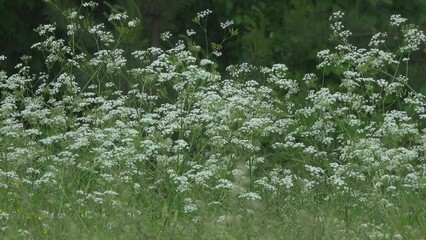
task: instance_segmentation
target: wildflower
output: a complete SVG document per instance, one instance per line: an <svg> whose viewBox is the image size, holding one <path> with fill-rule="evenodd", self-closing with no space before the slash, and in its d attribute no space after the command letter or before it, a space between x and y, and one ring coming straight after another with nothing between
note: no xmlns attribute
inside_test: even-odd
<svg viewBox="0 0 426 240"><path fill-rule="evenodd" d="M128 26L133 28L137 26L140 22L140 20L139 19L135 19L133 20L132 20L128 22Z"/></svg>
<svg viewBox="0 0 426 240"><path fill-rule="evenodd" d="M251 201L261 200L261 198L257 193L253 192L247 192L249 193L244 193L239 195L238 198L242 199L253 200Z"/></svg>
<svg viewBox="0 0 426 240"><path fill-rule="evenodd" d="M231 20L226 20L228 21L222 22L220 24L221 28L224 29L225 29L233 25L235 23Z"/></svg>
<svg viewBox="0 0 426 240"><path fill-rule="evenodd" d="M415 28L410 28L408 29L403 31L404 35L404 46L400 48L400 51L404 52L405 51L415 51L419 49L419 45L426 42L426 37L423 31L419 30Z"/></svg>
<svg viewBox="0 0 426 240"><path fill-rule="evenodd" d="M373 47L378 47L380 45L385 43L385 42L384 38L387 37L387 33L383 33L379 32L379 33L374 34L371 39L369 44L368 45L368 46Z"/></svg>
<svg viewBox="0 0 426 240"><path fill-rule="evenodd" d="M226 69L232 77L237 77L235 78L241 77L250 73L255 69L255 67L247 63L243 63L239 65L229 65Z"/></svg>
<svg viewBox="0 0 426 240"><path fill-rule="evenodd" d="M348 30L344 30L344 26L342 22L340 20L343 18L344 14L343 12L339 11L332 13L332 15L329 19L331 23L330 25L330 29L333 31L334 37L337 37L345 41L347 40L347 39L351 34L352 33Z"/></svg>
<svg viewBox="0 0 426 240"><path fill-rule="evenodd" d="M317 78L316 74L312 73L307 73L309 74L305 74L302 80L308 85L314 83L317 79Z"/></svg>
<svg viewBox="0 0 426 240"><path fill-rule="evenodd" d="M91 59L90 62L93 66L97 66L101 64L105 64L106 66L107 71L112 72L116 70L118 70L122 68L126 65L127 59L123 56L124 50L120 49L115 49L113 50L101 50L95 53L95 58Z"/></svg>
<svg viewBox="0 0 426 240"><path fill-rule="evenodd" d="M75 24L70 24L66 26L67 30L67 35L70 36L74 35L77 29L78 31L79 27L79 26Z"/></svg>
<svg viewBox="0 0 426 240"><path fill-rule="evenodd" d="M205 10L197 13L197 17L199 18L203 18L207 16L212 13L212 11L208 9Z"/></svg>
<svg viewBox="0 0 426 240"><path fill-rule="evenodd" d="M184 200L185 204L183 208L184 212L185 213L189 213L194 212L198 210L197 206L194 204L191 198L185 198Z"/></svg>
<svg viewBox="0 0 426 240"><path fill-rule="evenodd" d="M165 32L160 35L160 38L164 41L166 41L170 39L172 35L169 31Z"/></svg>
<svg viewBox="0 0 426 240"><path fill-rule="evenodd" d="M222 54L222 52L216 50L211 53L217 57L220 57Z"/></svg>
<svg viewBox="0 0 426 240"><path fill-rule="evenodd" d="M127 12L123 12L121 13L111 14L108 19L108 21L119 21L124 20L128 18Z"/></svg>
<svg viewBox="0 0 426 240"><path fill-rule="evenodd" d="M174 144L173 150L177 152L181 151L185 149L188 149L188 145L186 141L182 139L177 140L175 142L175 146Z"/></svg>
<svg viewBox="0 0 426 240"><path fill-rule="evenodd" d="M403 23L407 21L407 19L406 18L402 18L400 14L394 14L396 15L391 15L390 20L390 26L398 27L399 26Z"/></svg>
<svg viewBox="0 0 426 240"><path fill-rule="evenodd" d="M78 14L76 11L70 11L72 12L68 13L67 18L71 20L76 18Z"/></svg>
<svg viewBox="0 0 426 240"><path fill-rule="evenodd" d="M210 60L206 59L202 59L200 62L200 64L201 66L212 65L214 64L214 62Z"/></svg>
<svg viewBox="0 0 426 240"><path fill-rule="evenodd" d="M34 30L38 33L39 33L40 36L45 35L48 33L53 33L56 29L56 28L55 24L44 24L46 25L41 25Z"/></svg>
<svg viewBox="0 0 426 240"><path fill-rule="evenodd" d="M309 165L305 165L306 170L314 177L319 179L325 172L322 168L318 167L311 166Z"/></svg>
<svg viewBox="0 0 426 240"><path fill-rule="evenodd" d="M90 8L94 8L99 5L97 4L99 3L97 3L93 1L88 1L90 2L86 2L82 3L82 7Z"/></svg>
<svg viewBox="0 0 426 240"><path fill-rule="evenodd" d="M196 34L195 30L191 29L187 29L186 32L187 36L191 36Z"/></svg>
<svg viewBox="0 0 426 240"><path fill-rule="evenodd" d="M100 38L101 41L105 43L114 43L115 41L113 36L111 32L103 30L105 29L105 25L102 23L97 25L91 26L88 30L88 32Z"/></svg>
<svg viewBox="0 0 426 240"><path fill-rule="evenodd" d="M330 54L330 50L326 49L326 50L319 51L317 54L317 58L322 59L324 60L319 64L317 66L318 70L319 69L323 68L327 66L331 66L332 64L332 54Z"/></svg>

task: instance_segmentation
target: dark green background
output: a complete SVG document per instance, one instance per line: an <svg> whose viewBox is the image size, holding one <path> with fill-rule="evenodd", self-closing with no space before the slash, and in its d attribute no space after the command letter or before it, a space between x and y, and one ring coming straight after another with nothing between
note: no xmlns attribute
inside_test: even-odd
<svg viewBox="0 0 426 240"><path fill-rule="evenodd" d="M163 46L158 36L160 32L171 31L175 36L185 33L186 29L197 27L191 20L200 10L210 9L214 12L209 17L209 38L213 41L221 41L222 33L218 23L230 19L234 20L240 32L239 36L226 43L222 57L218 59L222 67L231 64L246 62L259 65L271 65L275 63L284 63L293 71L299 74L315 71L316 53L321 50L332 46L328 39L330 34L328 19L332 12L342 9L346 14L344 20L346 25L353 33L351 41L365 47L373 34L379 31L390 31L389 20L391 14L400 14L424 30L426 25L426 0L420 0L305 0L207 0L203 1L189 0L113 0L109 1L96 1L100 4L94 15L96 21L105 21L106 14L116 11L127 11L130 16L140 18L142 24L137 36L128 41L129 46L141 48L152 46ZM40 39L33 30L40 24L53 21L64 27L64 22L57 10L40 0L0 0L0 52L9 58L5 67L10 74L22 54L36 54L29 47ZM425 89L424 70L426 66L425 49L413 56L410 71L410 80L415 89ZM81 2L73 0L55 0L62 9L79 6ZM35 61L33 68L41 67Z"/></svg>

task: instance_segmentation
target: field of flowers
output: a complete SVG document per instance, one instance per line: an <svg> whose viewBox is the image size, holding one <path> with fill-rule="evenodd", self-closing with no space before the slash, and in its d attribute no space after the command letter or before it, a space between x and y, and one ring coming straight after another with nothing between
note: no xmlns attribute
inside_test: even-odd
<svg viewBox="0 0 426 240"><path fill-rule="evenodd" d="M335 47L319 52L317 69L298 80L283 63L267 67L238 64L228 66L223 74L217 69L222 44L238 33L231 20L220 24L225 33L221 44L207 42L200 47L191 39L196 30L187 30L186 36L174 42L170 32L161 37L172 45L169 49L153 48L134 50L121 48L121 39L140 23L137 19L129 19L125 13L111 14L106 23L97 24L90 20L90 13L97 5L88 1L79 8L62 12L69 23L66 34L58 32L54 24L41 25L37 30L43 40L31 46L45 57L45 72L33 72L29 66L31 56L23 56L14 73L0 72L0 239L424 239L426 231L426 97L409 87L409 59L426 41L424 33L399 15L392 15L389 28L401 37L396 40L383 31L375 34L365 49L350 44L351 33L342 23L343 13L337 11L329 18ZM206 21L211 11L201 12L193 19L199 33L207 35ZM84 47L85 41L96 42L97 51L91 52ZM397 41L400 47L392 52L387 47L387 41ZM329 78L338 78L340 86L329 87ZM113 31L107 30L107 25L115 26Z"/></svg>

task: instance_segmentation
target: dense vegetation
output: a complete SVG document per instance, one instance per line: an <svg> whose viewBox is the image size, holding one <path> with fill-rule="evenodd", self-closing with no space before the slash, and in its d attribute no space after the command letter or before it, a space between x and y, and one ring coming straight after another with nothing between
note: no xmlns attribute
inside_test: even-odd
<svg viewBox="0 0 426 240"><path fill-rule="evenodd" d="M426 0L408 0L404 1L388 0L329 0L325 1L309 0L232 0L206 0L202 1L188 0L183 1L169 0L108 0L101 3L92 13L94 20L100 23L107 14L126 11L130 18L140 18L140 25L128 36L121 41L123 49L129 48L168 47L160 40L160 33L168 31L175 35L183 35L187 29L195 28L190 22L184 19L190 19L203 9L211 9L214 13L209 19L209 40L217 42L222 39L221 27L216 22L224 22L231 17L239 29L239 36L226 44L219 62L221 73L229 64L244 63L269 66L278 62L284 62L294 74L311 71L316 66L316 53L321 50L333 47L327 39L331 33L328 28L328 18L334 11L342 11L346 13L346 19L353 33L349 38L353 44L365 46L377 31L387 29L387 22L391 15L398 13L404 16L410 16L410 20L424 30L426 26ZM11 60L3 65L9 70L13 70L14 64L24 54L29 54L31 45L38 40L37 35L33 30L40 23L49 21L57 23L58 31L64 34L68 23L64 19L60 9L78 8L82 0L50 0L53 4L47 4L39 0L0 0L0 52ZM411 56L410 83L414 88L426 95L426 86L422 79L426 56L426 52L422 49ZM30 62L32 69L41 70L42 66L38 63L43 60L32 51L33 58L39 60ZM402 38L397 32L389 32L394 38ZM396 51L397 45L389 43L388 48ZM196 35L197 41L204 41L203 35ZM106 24L107 30L112 30L111 25Z"/></svg>
<svg viewBox="0 0 426 240"><path fill-rule="evenodd" d="M44 57L42 66L32 69L33 58L28 55L22 56L13 73L0 70L0 237L7 239L303 239L423 239L426 235L426 101L425 96L409 85L409 77L412 59L426 42L424 33L398 14L390 16L389 32L376 32L366 44L358 46L352 42L352 34L343 24L344 14L338 10L328 18L333 47L318 52L316 65L306 73L289 70L286 64L278 63L262 66L245 63L228 64L222 72L220 59L230 39L238 38L234 22L227 19L217 24L223 38L211 40L210 34L212 10L205 10L195 14L192 27L179 35L164 31L160 37L163 47L138 48L127 41L137 35L141 21L122 12L111 13L103 23L93 17L99 4L87 2L78 7L64 10L51 1L49 7L57 9L64 18L61 22L42 25L35 29L41 39L30 47Z"/></svg>

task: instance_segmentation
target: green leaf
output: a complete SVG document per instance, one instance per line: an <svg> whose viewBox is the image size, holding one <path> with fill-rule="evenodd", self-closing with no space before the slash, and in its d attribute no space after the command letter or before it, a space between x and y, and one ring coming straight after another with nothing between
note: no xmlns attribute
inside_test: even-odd
<svg viewBox="0 0 426 240"><path fill-rule="evenodd" d="M393 5L393 0L382 0L382 2L390 5Z"/></svg>
<svg viewBox="0 0 426 240"><path fill-rule="evenodd" d="M373 6L375 7L379 1L380 0L369 0L369 3Z"/></svg>

